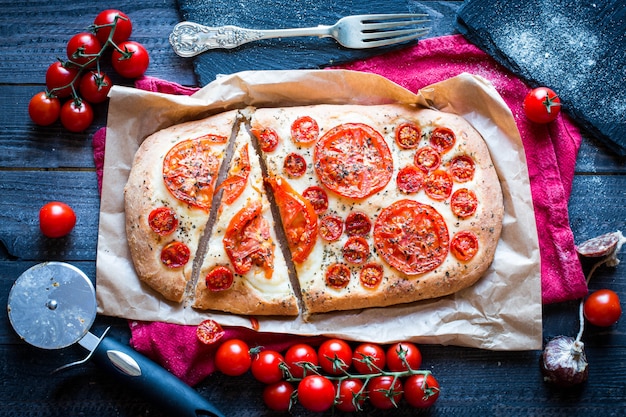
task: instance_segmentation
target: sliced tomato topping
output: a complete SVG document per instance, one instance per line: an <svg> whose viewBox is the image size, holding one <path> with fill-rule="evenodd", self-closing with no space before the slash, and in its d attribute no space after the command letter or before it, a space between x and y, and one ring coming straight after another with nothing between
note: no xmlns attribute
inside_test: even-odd
<svg viewBox="0 0 626 417"><path fill-rule="evenodd" d="M205 282L207 287L210 291L221 291L229 289L232 285L234 280L234 275L232 271L225 266L217 266L207 273L205 278Z"/></svg>
<svg viewBox="0 0 626 417"><path fill-rule="evenodd" d="M339 239L343 231L343 220L339 216L333 215L326 215L320 219L319 231L320 235L324 240L329 241L335 241Z"/></svg>
<svg viewBox="0 0 626 417"><path fill-rule="evenodd" d="M209 345L214 343L221 339L224 336L225 332L219 323L211 319L208 319L203 321L197 326L196 333L198 340L204 344Z"/></svg>
<svg viewBox="0 0 626 417"><path fill-rule="evenodd" d="M305 174L307 166L306 162L303 156L299 154L295 153L289 153L285 158L283 162L283 169L286 174L291 177L295 178L300 177Z"/></svg>
<svg viewBox="0 0 626 417"><path fill-rule="evenodd" d="M368 258L370 254L370 250L368 242L363 237L359 236L350 236L343 246L343 256L346 261L352 264L360 265L364 263Z"/></svg>
<svg viewBox="0 0 626 417"><path fill-rule="evenodd" d="M424 182L424 189L426 194L431 198L435 200L444 200L451 196L453 185L452 177L445 171L437 170L430 173L426 178Z"/></svg>
<svg viewBox="0 0 626 417"><path fill-rule="evenodd" d="M463 188L456 190L452 195L450 204L451 206L451 210L455 215L459 217L464 218L468 217L472 215L476 212L478 204L478 200L475 193L473 191Z"/></svg>
<svg viewBox="0 0 626 417"><path fill-rule="evenodd" d="M148 219L149 226L154 232L162 236L168 235L174 232L178 225L178 219L175 212L171 208L165 207L158 207L150 212Z"/></svg>
<svg viewBox="0 0 626 417"><path fill-rule="evenodd" d="M479 247L478 239L474 233L467 231L461 231L454 235L450 244L450 251L457 259L464 262L472 259L478 251Z"/></svg>
<svg viewBox="0 0 626 417"><path fill-rule="evenodd" d="M206 141L216 144L223 144L227 143L228 139L228 137L219 135L211 134L206 134L199 137L193 139L195 140L199 140Z"/></svg>
<svg viewBox="0 0 626 417"><path fill-rule="evenodd" d="M220 164L220 156L212 150L215 143L210 136L199 139L187 140L178 143L171 148L164 158L162 171L165 184L172 195L180 201L207 211L210 210L216 180Z"/></svg>
<svg viewBox="0 0 626 417"><path fill-rule="evenodd" d="M270 226L268 222L262 215L262 206L260 202L253 201L247 205L234 215L229 224L224 235L223 242L224 248L231 262L236 273L241 274L245 274L254 266L258 266L264 270L266 278L271 278L273 272L274 252L275 245L271 238L270 231Z"/></svg>
<svg viewBox="0 0 626 417"><path fill-rule="evenodd" d="M449 164L449 171L453 179L457 182L462 183L467 182L473 179L474 174L475 170L475 165L474 161L470 156L466 155L461 155L452 159Z"/></svg>
<svg viewBox="0 0 626 417"><path fill-rule="evenodd" d="M326 282L329 287L338 289L346 287L350 283L351 274L350 270L347 266L343 264L336 263L328 266L325 275Z"/></svg>
<svg viewBox="0 0 626 417"><path fill-rule="evenodd" d="M449 237L445 220L437 210L430 206L411 200L398 200L382 210L375 223L373 233L376 248L385 261L398 270L410 275L425 273L438 267L445 259L448 253Z"/></svg>
<svg viewBox="0 0 626 417"><path fill-rule="evenodd" d="M320 187L316 186L311 186L304 190L302 194L304 198L308 200L312 204L315 211L318 215L324 213L328 208L328 196L326 192Z"/></svg>
<svg viewBox="0 0 626 417"><path fill-rule="evenodd" d="M437 169L441 163L441 157L439 152L430 146L426 146L418 149L414 157L414 164L418 167L422 169L427 172Z"/></svg>
<svg viewBox="0 0 626 417"><path fill-rule="evenodd" d="M379 264L372 263L368 263L362 267L359 278L361 283L365 288L372 289L376 289L382 281L384 274L383 267Z"/></svg>
<svg viewBox="0 0 626 417"><path fill-rule="evenodd" d="M314 167L321 182L329 189L344 197L357 198L366 198L383 189L391 179L393 171L393 162L390 150L382 135L368 125L355 123L350 123L337 126L330 130L319 139L314 149Z"/></svg>
<svg viewBox="0 0 626 417"><path fill-rule="evenodd" d="M420 169L414 165L408 165L399 170L396 179L397 186L400 191L407 194L413 194L418 192L422 187L425 177L424 171Z"/></svg>
<svg viewBox="0 0 626 417"><path fill-rule="evenodd" d="M217 189L224 189L223 200L226 204L232 204L242 193L246 186L251 169L248 148L248 144L245 144L241 151L240 155L234 162L233 168L228 178L227 177Z"/></svg>
<svg viewBox="0 0 626 417"><path fill-rule="evenodd" d="M168 244L162 249L160 257L162 263L167 267L173 269L179 268L185 265L189 261L190 255L190 251L188 247L184 243L177 241L173 241Z"/></svg>
<svg viewBox="0 0 626 417"><path fill-rule="evenodd" d="M417 147L421 139L421 130L419 126L414 123L410 122L400 124L396 130L395 138L396 142L400 148L405 149L413 149Z"/></svg>
<svg viewBox="0 0 626 417"><path fill-rule="evenodd" d="M372 228L372 224L370 218L364 213L359 211L355 211L348 214L345 223L345 231L348 236L367 236Z"/></svg>
<svg viewBox="0 0 626 417"><path fill-rule="evenodd" d="M277 133L273 128L268 127L266 128L255 128L251 129L251 132L257 139L260 147L263 152L270 152L274 151L277 147L279 143L279 137Z"/></svg>
<svg viewBox="0 0 626 417"><path fill-rule="evenodd" d="M454 145L456 140L455 135L453 131L447 128L443 127L437 127L431 132L430 141L431 146L441 153L444 153L450 150Z"/></svg>
<svg viewBox="0 0 626 417"><path fill-rule="evenodd" d="M317 123L314 119L309 116L298 117L292 124L291 129L291 136L294 143L306 145L314 143L318 139L319 135L319 127Z"/></svg>
<svg viewBox="0 0 626 417"><path fill-rule="evenodd" d="M318 229L318 219L312 204L292 188L284 178L280 177L271 177L266 180L272 189L280 214L288 245L291 251L292 258L294 262L300 263L306 260L313 249L317 239Z"/></svg>

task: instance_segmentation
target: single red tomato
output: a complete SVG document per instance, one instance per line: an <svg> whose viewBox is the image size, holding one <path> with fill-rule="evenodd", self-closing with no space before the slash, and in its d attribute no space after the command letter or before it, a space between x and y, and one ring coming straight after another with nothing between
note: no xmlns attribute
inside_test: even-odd
<svg viewBox="0 0 626 417"><path fill-rule="evenodd" d="M64 203L55 201L46 204L39 210L39 223L41 232L46 236L52 238L59 238L65 236L70 233L76 223L76 216L74 210L68 205Z"/></svg>
<svg viewBox="0 0 626 417"><path fill-rule="evenodd" d="M149 54L143 45L134 41L126 41L119 44L117 48L112 53L111 59L112 65L116 72L122 76L128 78L137 78L142 76L146 71L149 65Z"/></svg>
<svg viewBox="0 0 626 417"><path fill-rule="evenodd" d="M41 92L33 96L29 102L28 111L31 120L35 123L42 126L48 126L55 122L60 117L61 105L59 99L47 92Z"/></svg>
<svg viewBox="0 0 626 417"><path fill-rule="evenodd" d="M389 375L382 376L376 376L371 379L368 385L370 403L377 409L389 409L397 407L403 396L403 387L400 380Z"/></svg>
<svg viewBox="0 0 626 417"><path fill-rule="evenodd" d="M311 374L311 368L313 368L319 364L317 352L312 346L301 343L292 346L285 352L285 362L287 365L292 376L296 378L301 378L304 376L305 368L307 369L307 374Z"/></svg>
<svg viewBox="0 0 626 417"><path fill-rule="evenodd" d="M78 76L79 72L78 69L70 64L57 61L48 67L45 78L46 80L46 86L49 92L57 97L62 98L69 97L72 93L72 89L71 85Z"/></svg>
<svg viewBox="0 0 626 417"><path fill-rule="evenodd" d="M432 406L437 400L439 396L440 390L439 384L432 374L430 374L426 377L420 374L416 374L408 377L403 384L404 394L404 398L411 406L419 408L426 408Z"/></svg>
<svg viewBox="0 0 626 417"><path fill-rule="evenodd" d="M113 31L112 41L117 44L127 40L130 38L132 31L132 23L129 17L124 13L118 10L112 9L108 9L99 13L94 20L94 29L97 37L101 44L105 44L109 39L111 32Z"/></svg>
<svg viewBox="0 0 626 417"><path fill-rule="evenodd" d="M592 293L585 301L583 307L584 316L592 324L598 326L607 327L616 323L620 317L622 312L619 297L614 291L606 289L602 289Z"/></svg>
<svg viewBox="0 0 626 417"><path fill-rule="evenodd" d="M523 108L527 118L536 123L544 124L555 120L560 112L561 108L561 101L554 91L546 87L540 87L533 89L528 93L523 102Z"/></svg>
<svg viewBox="0 0 626 417"><path fill-rule="evenodd" d="M247 372L250 368L252 360L247 343L238 339L229 339L219 346L216 352L215 359L215 365L219 371L226 375L233 376L239 376Z"/></svg>
<svg viewBox="0 0 626 417"><path fill-rule="evenodd" d="M401 342L391 345L387 350L386 356L387 362L387 366L392 372L407 371L409 366L411 370L418 370L422 361L422 356L420 350L415 344L408 342Z"/></svg>
<svg viewBox="0 0 626 417"><path fill-rule="evenodd" d="M224 336L225 332L219 323L211 319L206 319L199 324L196 329L196 335L199 341L204 344L209 345L215 343L219 340Z"/></svg>
<svg viewBox="0 0 626 417"><path fill-rule="evenodd" d="M380 372L385 368L386 362L386 355L384 350L380 345L372 343L362 343L354 349L352 363L355 369L361 374L371 374Z"/></svg>
<svg viewBox="0 0 626 417"><path fill-rule="evenodd" d="M263 393L263 399L266 406L272 410L282 412L286 412L290 409L292 402L292 395L295 389L292 384L286 381L281 381L265 386Z"/></svg>
<svg viewBox="0 0 626 417"><path fill-rule="evenodd" d="M361 410L367 396L363 389L364 384L362 380L350 378L343 380L339 383L338 394L336 406L337 409L343 412L355 412Z"/></svg>
<svg viewBox="0 0 626 417"><path fill-rule="evenodd" d="M308 375L301 380L298 386L297 393L298 400L303 407L310 411L317 412L323 412L329 409L334 404L335 394L336 396L335 386L330 380L323 376L317 375Z"/></svg>
<svg viewBox="0 0 626 417"><path fill-rule="evenodd" d="M66 49L68 59L78 65L84 65L88 64L89 67L96 65L96 55L100 53L102 47L98 39L94 34L87 32L82 32L73 36L68 42Z"/></svg>
<svg viewBox="0 0 626 417"><path fill-rule="evenodd" d="M60 116L62 125L69 131L74 132L81 132L88 128L93 121L94 115L92 107L88 102L76 99L78 100L68 100L61 108L61 112Z"/></svg>
<svg viewBox="0 0 626 417"><path fill-rule="evenodd" d="M284 357L278 352L271 350L263 350L253 357L251 365L251 371L254 377L259 381L266 384L273 384L283 379L283 372L280 365L285 363Z"/></svg>
<svg viewBox="0 0 626 417"><path fill-rule="evenodd" d="M94 104L104 102L107 98L109 92L113 84L109 76L104 73L95 71L90 71L82 76L80 81L79 88L80 94L83 99Z"/></svg>
<svg viewBox="0 0 626 417"><path fill-rule="evenodd" d="M322 343L318 349L318 357L321 368L327 373L331 375L341 375L351 366L352 360L352 348L344 341L340 339L329 339Z"/></svg>

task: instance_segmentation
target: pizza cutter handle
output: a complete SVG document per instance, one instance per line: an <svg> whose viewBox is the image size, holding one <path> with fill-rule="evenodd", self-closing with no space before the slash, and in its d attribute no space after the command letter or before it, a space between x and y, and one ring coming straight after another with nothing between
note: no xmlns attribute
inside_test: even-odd
<svg viewBox="0 0 626 417"><path fill-rule="evenodd" d="M92 359L99 365L114 375L122 378L147 397L153 399L169 411L173 415L187 417L209 416L224 417L210 402L200 395L197 391L157 364L126 345L110 337L104 337L92 354Z"/></svg>

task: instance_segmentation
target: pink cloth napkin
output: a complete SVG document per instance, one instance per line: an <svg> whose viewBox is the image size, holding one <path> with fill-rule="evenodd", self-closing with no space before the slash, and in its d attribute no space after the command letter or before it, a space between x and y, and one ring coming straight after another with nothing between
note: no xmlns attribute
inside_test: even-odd
<svg viewBox="0 0 626 417"><path fill-rule="evenodd" d="M489 79L512 111L522 138L527 158L537 226L540 231L539 240L541 259L542 300L545 304L581 298L588 292L581 266L575 250L574 238L569 225L568 206L577 154L581 141L580 131L567 116L561 116L550 125L537 125L525 120L521 104L529 88L520 80L459 34L422 40L415 46L376 57L342 66L342 68L380 74L414 92L423 87L455 76L465 71ZM196 339L196 326L185 326L162 323L131 322L131 346L162 365L190 385L195 385L215 370L211 353L217 346L205 346ZM227 328L224 339L239 337L253 344L281 350L304 338L295 336L260 333L240 328ZM150 77L145 77L136 81L136 88L173 94L192 94L198 90ZM104 155L105 129L101 128L93 137L94 156L99 178L100 188ZM307 338L308 343L317 343L321 338Z"/></svg>

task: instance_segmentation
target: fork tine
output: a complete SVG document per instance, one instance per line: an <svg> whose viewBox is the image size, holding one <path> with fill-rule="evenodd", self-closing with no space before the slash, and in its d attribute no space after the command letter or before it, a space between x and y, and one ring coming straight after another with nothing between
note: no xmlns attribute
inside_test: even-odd
<svg viewBox="0 0 626 417"><path fill-rule="evenodd" d="M392 45L401 43L416 39L420 37L424 36L431 30L428 28L424 28L420 29L413 30L414 33L399 37L383 38L379 36L373 39L379 39L377 40L370 40L364 39L365 44L369 47L379 47Z"/></svg>
<svg viewBox="0 0 626 417"><path fill-rule="evenodd" d="M393 39L402 37L406 35L411 35L416 33L420 33L429 30L425 28L412 28L410 29L405 29L384 31L368 32L361 33L361 37L365 42L369 41L389 39Z"/></svg>
<svg viewBox="0 0 626 417"><path fill-rule="evenodd" d="M363 30L371 31L376 30L393 28L397 27L410 26L418 25L430 22L430 19L424 19L420 20L411 20L393 21L383 22L385 23L377 22L367 23L364 21L362 22Z"/></svg>
<svg viewBox="0 0 626 417"><path fill-rule="evenodd" d="M371 21L391 20L406 19L423 18L429 16L426 14L416 14L407 13L403 14L373 14L354 16L364 22Z"/></svg>

